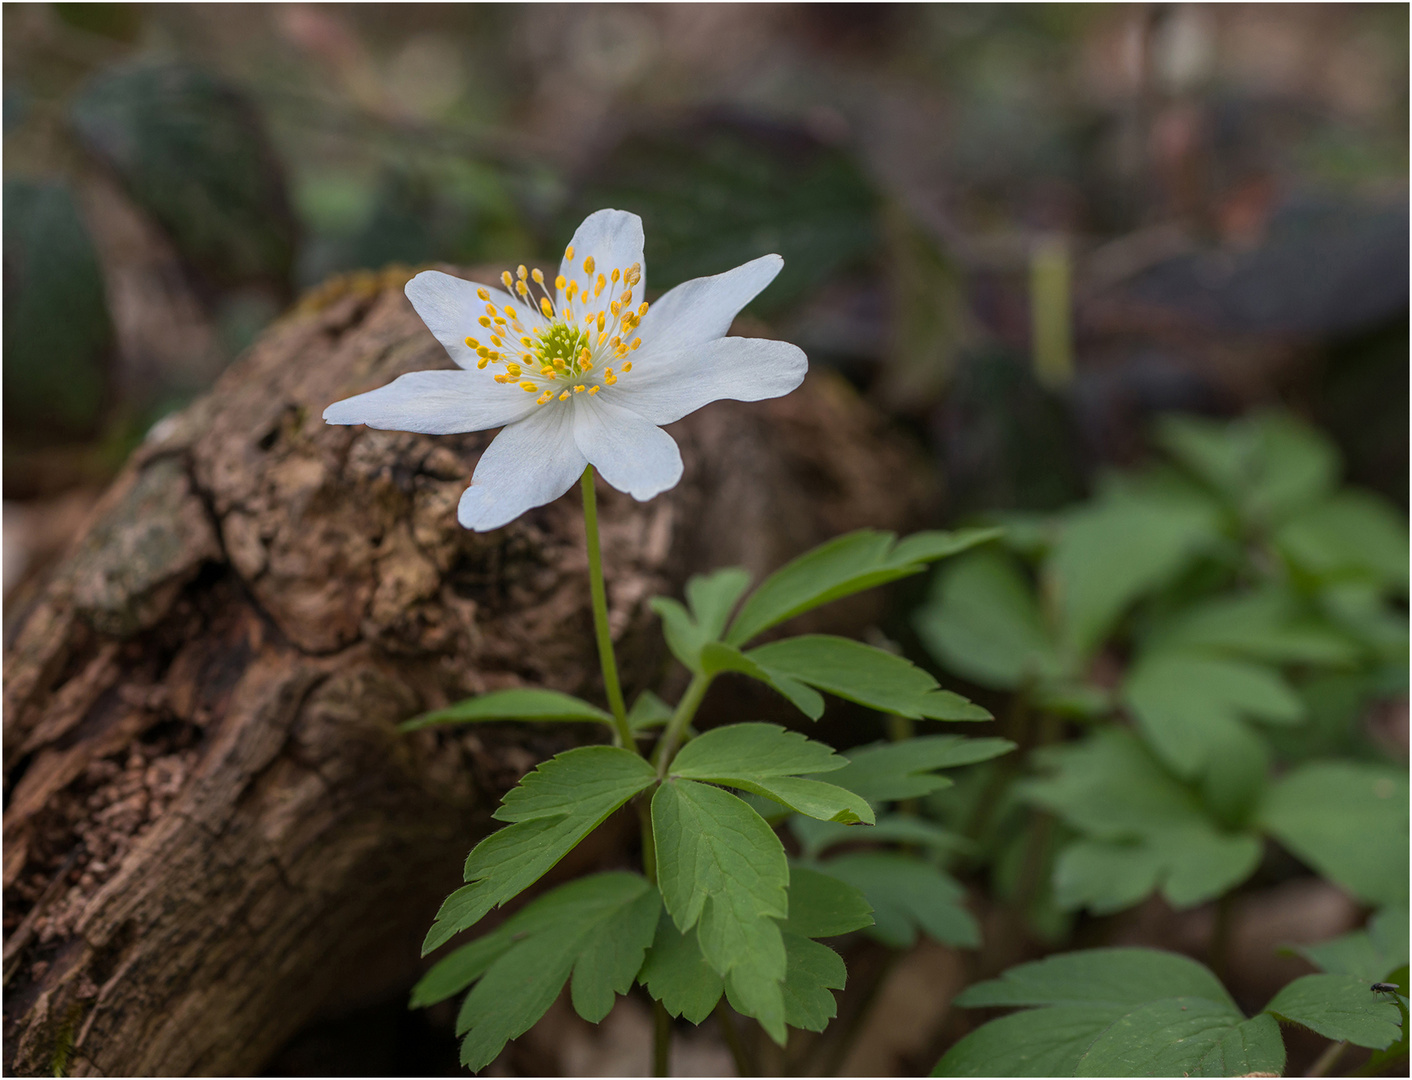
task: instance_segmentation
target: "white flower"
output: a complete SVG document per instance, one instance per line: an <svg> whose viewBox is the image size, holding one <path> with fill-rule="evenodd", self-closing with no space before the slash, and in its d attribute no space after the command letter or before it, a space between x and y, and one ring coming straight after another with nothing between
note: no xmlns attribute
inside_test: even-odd
<svg viewBox="0 0 1412 1080"><path fill-rule="evenodd" d="M724 273L682 283L650 306L644 301L643 228L638 215L606 208L590 215L578 228L552 282L537 269L502 274L503 288L481 285L432 270L416 275L404 290L417 312L460 369L410 372L382 388L337 402L323 412L326 422L435 434L463 433L503 426L479 461L458 509L460 524L478 531L495 529L565 493L591 463L609 484L643 502L674 486L683 474L677 443L660 428L719 398L752 401L782 396L800 385L808 366L798 347L779 341L724 336L736 314L774 279L784 263L780 255L766 255Z"/></svg>

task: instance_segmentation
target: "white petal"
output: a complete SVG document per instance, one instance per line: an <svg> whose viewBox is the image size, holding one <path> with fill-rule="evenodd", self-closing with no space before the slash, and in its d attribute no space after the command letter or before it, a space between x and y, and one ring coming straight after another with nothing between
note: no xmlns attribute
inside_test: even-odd
<svg viewBox="0 0 1412 1080"><path fill-rule="evenodd" d="M639 350L644 360L657 352L669 352L724 336L738 312L774 280L784 263L780 255L772 254L761 257L721 274L690 280L672 289L651 305L637 333L643 344Z"/></svg>
<svg viewBox="0 0 1412 1080"><path fill-rule="evenodd" d="M458 370L433 370L407 373L383 387L329 405L322 415L329 424L365 424L374 428L434 434L464 433L497 427L520 420L536 408L535 397L514 384L498 384L483 372Z"/></svg>
<svg viewBox="0 0 1412 1080"><path fill-rule="evenodd" d="M787 395L801 383L809 366L804 352L791 343L764 339L728 337L649 357L634 365L632 372L621 375L617 385L611 388L611 400L637 413L653 424L668 424L717 399L755 401Z"/></svg>
<svg viewBox="0 0 1412 1080"><path fill-rule="evenodd" d="M609 276L614 268L625 272L635 263L642 265L643 280L633 288L635 299L640 300L645 294L644 234L641 219L636 214L612 209L602 209L588 216L576 231L570 244L574 251L574 260L562 259L559 273L570 280L578 280L581 289L588 283L587 295L591 296L593 283L599 273ZM607 288L595 303L578 302L572 305L577 314L606 307ZM585 259L591 256L596 266L592 275L585 272L583 266Z"/></svg>
<svg viewBox="0 0 1412 1080"><path fill-rule="evenodd" d="M603 476L610 485L640 501L645 501L674 486L681 478L683 467L679 450L673 438L654 424L633 412L595 396L581 394L574 397L574 437L582 454Z"/></svg>
<svg viewBox="0 0 1412 1080"><path fill-rule="evenodd" d="M478 319L486 314L486 303L493 303L503 316L506 305L517 310L524 325L532 331L546 322L537 309L532 309L499 288L475 283L438 271L423 271L405 285L405 293L424 323L460 367L474 369L478 361L475 353L463 340L469 335L488 347L490 330L480 325ZM488 291L489 301L481 300L476 292L483 287Z"/></svg>
<svg viewBox="0 0 1412 1080"><path fill-rule="evenodd" d="M587 464L574 441L574 409L556 402L541 408L522 421L505 427L485 450L474 471L472 483L460 500L457 519L468 529L485 532L503 526L530 509L550 502L566 492L582 474Z"/></svg>

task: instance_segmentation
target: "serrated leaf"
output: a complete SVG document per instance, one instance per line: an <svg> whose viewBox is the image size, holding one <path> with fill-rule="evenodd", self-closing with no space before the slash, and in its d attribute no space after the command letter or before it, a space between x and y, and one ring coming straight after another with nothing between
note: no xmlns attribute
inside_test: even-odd
<svg viewBox="0 0 1412 1080"><path fill-rule="evenodd" d="M741 800L723 790L691 780L679 779L662 783L651 803L659 887L668 911L681 932L696 927L699 946L708 963L723 977L745 962L779 980L784 977L785 958L777 919L786 918L789 869L782 845L768 825Z"/></svg>
<svg viewBox="0 0 1412 1080"><path fill-rule="evenodd" d="M1080 840L1066 846L1057 858L1053 881L1056 905L1063 910L1071 911L1086 907L1096 915L1110 914L1133 906L1156 891L1164 866L1161 855L1139 842L1110 842L1094 840Z"/></svg>
<svg viewBox="0 0 1412 1080"><path fill-rule="evenodd" d="M938 687L934 678L902 657L851 639L827 635L803 635L774 642L751 650L746 656L776 677L784 676L880 711L920 719L922 701Z"/></svg>
<svg viewBox="0 0 1412 1080"><path fill-rule="evenodd" d="M1243 719L1250 718L1268 723L1291 724L1303 718L1303 704L1274 669L1249 662L1170 652L1159 652L1143 656L1126 678L1123 693L1149 743L1173 770L1188 778L1199 774L1226 750L1229 744L1239 739Z"/></svg>
<svg viewBox="0 0 1412 1080"><path fill-rule="evenodd" d="M893 948L907 948L914 944L920 930L942 944L973 948L980 943L979 926L964 905L965 890L951 877L934 866L900 853L875 851L846 854L815 864L814 869L844 881L862 892L872 906L875 924L867 933Z"/></svg>
<svg viewBox="0 0 1412 1080"><path fill-rule="evenodd" d="M742 645L770 627L823 604L922 571L928 562L952 555L1000 535L999 529L960 530L954 533L933 532L916 534L898 542L893 534L866 529L838 537L793 560L768 577L748 598L724 638L729 644Z"/></svg>
<svg viewBox="0 0 1412 1080"><path fill-rule="evenodd" d="M936 854L972 850L974 841L924 819L908 814L893 814L878 817L874 826L862 828L797 816L790 820L790 827L799 841L806 857L813 858L837 844L862 840L877 843L900 843L925 848Z"/></svg>
<svg viewBox="0 0 1412 1080"><path fill-rule="evenodd" d="M846 982L846 967L841 957L828 947L805 937L786 932L784 936L787 958L787 970L783 988L786 1023L792 1027L821 1033L837 1014L837 1004L831 990L843 990Z"/></svg>
<svg viewBox="0 0 1412 1080"><path fill-rule="evenodd" d="M994 1020L969 1033L950 1048L933 1069L931 1076L1036 1077L1075 1076L1081 1056L1121 1010L1113 1006L1060 1006L1017 1013Z"/></svg>
<svg viewBox="0 0 1412 1080"><path fill-rule="evenodd" d="M1277 535L1274 542L1286 559L1322 582L1365 581L1377 587L1405 593L1408 587L1408 534L1405 516L1376 495L1356 490L1343 490L1290 520Z"/></svg>
<svg viewBox="0 0 1412 1080"><path fill-rule="evenodd" d="M511 940L502 927L460 947L433 966L413 987L408 1008L424 1007L445 1000L472 984L501 955L512 945ZM424 948L423 955L430 950Z"/></svg>
<svg viewBox="0 0 1412 1080"><path fill-rule="evenodd" d="M628 713L627 720L630 729L635 735L663 725L672 717L672 710L655 694L645 689L635 700Z"/></svg>
<svg viewBox="0 0 1412 1080"><path fill-rule="evenodd" d="M999 756L1014 748L1015 744L1003 739L966 737L955 735L915 736L898 742L881 742L848 751L849 764L831 777L833 781L873 803L919 797L948 786L952 783L951 779L936 774L935 770L969 765Z"/></svg>
<svg viewBox="0 0 1412 1080"><path fill-rule="evenodd" d="M1289 946L1288 950L1302 955L1324 973L1342 975L1355 975L1369 983L1385 980L1390 973L1409 962L1408 908L1404 906L1384 909L1373 916L1365 929L1357 930L1328 941L1315 944Z"/></svg>
<svg viewBox="0 0 1412 1080"><path fill-rule="evenodd" d="M1359 651L1348 636L1327 623L1301 611L1290 591L1268 589L1246 595L1220 596L1194 606L1161 627L1148 644L1149 649L1168 651L1202 651L1235 656L1275 664L1300 663L1336 665L1346 664L1356 659Z"/></svg>
<svg viewBox="0 0 1412 1080"><path fill-rule="evenodd" d="M756 679L770 686L785 697L810 719L817 719L824 713L824 699L813 689L781 673L777 674L764 668L743 654L735 646L719 643L710 643L703 647L700 655L702 671L709 675L725 671L734 671Z"/></svg>
<svg viewBox="0 0 1412 1080"><path fill-rule="evenodd" d="M864 799L838 786L808 779L799 779L793 774L826 772L842 768L847 762L825 745L773 724L737 724L711 730L688 743L672 762L671 775L735 787L774 800L798 812L814 817L848 823L873 820L873 812Z"/></svg>
<svg viewBox="0 0 1412 1080"><path fill-rule="evenodd" d="M1268 1015L1247 1019L1223 1005L1200 998L1179 997L1144 1003L1115 1018L1098 1036L1080 1058L1076 1076L1241 1076L1257 1073L1280 1074L1285 1064L1285 1050L1278 1026Z"/></svg>
<svg viewBox="0 0 1412 1080"><path fill-rule="evenodd" d="M1396 1004L1371 991L1363 976L1320 974L1298 978L1280 990L1265 1008L1265 1012L1287 1021L1299 1024L1335 1041L1344 1041L1375 1049L1385 1049L1401 1037L1401 1012Z"/></svg>
<svg viewBox="0 0 1412 1080"><path fill-rule="evenodd" d="M694 1024L700 1024L714 1009L723 992L723 979L706 961L699 948L694 929L684 934L677 929L670 916L664 911L658 925L655 937L638 978L654 999L659 1000L671 1015L683 1017Z"/></svg>
<svg viewBox="0 0 1412 1080"><path fill-rule="evenodd" d="M1030 680L1059 677L1065 670L1041 615L1031 587L1020 572L1013 557L998 551L988 551L971 555L938 573L927 603L914 614L914 625L931 654L947 668L977 683L996 689L1013 689Z"/></svg>
<svg viewBox="0 0 1412 1080"><path fill-rule="evenodd" d="M572 999L577 1011L592 1023L604 1018L616 995L628 992L657 925L661 905L655 889L639 875L615 872L579 879L537 899L495 931L513 943L486 968L465 1000L457 1017L456 1034L466 1034L461 1051L461 1063L476 1072L495 1058L506 1042L528 1030L551 1005L572 973Z"/></svg>
<svg viewBox="0 0 1412 1080"><path fill-rule="evenodd" d="M834 937L873 925L872 908L861 890L834 876L798 865L791 868L788 905L789 915L782 928L786 933L808 938Z"/></svg>
<svg viewBox="0 0 1412 1080"><path fill-rule="evenodd" d="M918 710L922 718L954 722L986 721L994 719L993 715L986 709L951 691L945 690L935 690L923 696L918 705Z"/></svg>
<svg viewBox="0 0 1412 1080"><path fill-rule="evenodd" d="M573 749L543 763L507 795L493 817L513 823L483 839L467 857L464 875L470 885L452 894L424 944L424 955L536 881L624 802L656 781L655 771L639 756L623 748L594 746Z"/></svg>
<svg viewBox="0 0 1412 1080"><path fill-rule="evenodd" d="M1235 1012L1235 1004L1219 980L1203 965L1181 954L1148 948L1099 948L1058 954L1010 968L998 978L974 984L959 993L954 1003L966 1008L1065 1005L1098 1005L1124 1007L1172 997L1204 998Z"/></svg>
<svg viewBox="0 0 1412 1080"><path fill-rule="evenodd" d="M753 1017L778 1045L784 1046L787 1040L786 1011L783 980L773 977L774 962L772 958L752 955L733 968L725 979L725 994L730 1006L743 1015ZM788 968L786 954L786 977Z"/></svg>
<svg viewBox="0 0 1412 1080"><path fill-rule="evenodd" d="M1408 777L1406 771L1366 763L1323 761L1297 767L1271 785L1260 813L1262 823L1282 845L1334 882L1369 904L1404 905L1408 902Z"/></svg>
<svg viewBox="0 0 1412 1080"><path fill-rule="evenodd" d="M410 731L438 724L507 721L587 721L613 724L613 717L603 710L569 695L546 689L523 688L491 692L419 716L400 725L401 731Z"/></svg>
<svg viewBox="0 0 1412 1080"><path fill-rule="evenodd" d="M726 568L709 575L696 575L689 580L685 590L690 609L672 598L654 597L649 602L650 608L662 619L664 635L672 652L689 670L698 673L702 670L701 651L704 646L719 639L724 630L726 620L740 595L749 584L749 575L741 568Z"/></svg>
<svg viewBox="0 0 1412 1080"><path fill-rule="evenodd" d="M1096 648L1130 604L1170 581L1202 547L1219 537L1217 520L1207 500L1145 493L1116 495L1087 505L1068 515L1058 541L1045 564L1043 576L1055 596L1063 634L1080 655L1088 655Z"/></svg>

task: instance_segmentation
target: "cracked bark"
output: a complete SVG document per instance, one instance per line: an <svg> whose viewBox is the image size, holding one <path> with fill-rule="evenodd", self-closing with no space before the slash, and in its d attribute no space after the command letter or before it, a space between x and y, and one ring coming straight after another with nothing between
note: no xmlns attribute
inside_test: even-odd
<svg viewBox="0 0 1412 1080"><path fill-rule="evenodd" d="M206 397L159 427L124 469L53 576L24 612L8 612L4 692L5 1071L49 1075L66 1046L72 1075L250 1074L310 1019L410 984L421 936L499 797L538 760L590 736L580 729L504 725L398 736L397 722L470 693L527 683L599 698L579 507L568 497L489 535L461 530L454 509L488 435L435 438L322 425L322 406L411 370L450 365L400 293L401 279L363 275L334 280L269 329ZM759 575L819 540L853 527L911 528L927 493L922 469L842 383L812 377L794 396L760 405L716 404L673 427L688 468L681 486L647 505L601 488L601 513L613 629L629 691L671 680L645 600L678 589L688 570L741 563ZM634 858L632 830L605 838L561 872ZM813 627L855 631L874 614L866 598L830 608Z"/></svg>

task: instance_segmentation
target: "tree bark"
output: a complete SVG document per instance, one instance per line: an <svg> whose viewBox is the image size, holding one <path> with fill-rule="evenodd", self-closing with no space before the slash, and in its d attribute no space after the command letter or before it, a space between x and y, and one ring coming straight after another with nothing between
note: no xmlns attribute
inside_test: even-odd
<svg viewBox="0 0 1412 1080"><path fill-rule="evenodd" d="M489 535L463 531L454 510L489 434L435 437L323 425L326 404L448 360L401 294L402 275L360 274L332 281L271 327L205 398L154 430L105 495L67 557L21 612L7 612L4 712L5 1062L11 1074L251 1074L311 1017L408 984L419 968L418 943L500 795L540 759L599 733L567 726L496 725L398 735L397 722L470 693L525 684L599 697L580 512L572 494ZM817 541L859 525L899 529L916 525L930 486L925 468L839 380L814 375L791 397L760 404L717 403L674 426L687 466L680 486L646 505L599 486L612 624L629 690L661 685L668 668L645 600L677 589L688 572L741 563L758 576ZM855 628L871 616L867 600L829 610L833 629ZM622 854L589 851L578 861L630 856L632 840L607 834Z"/></svg>

